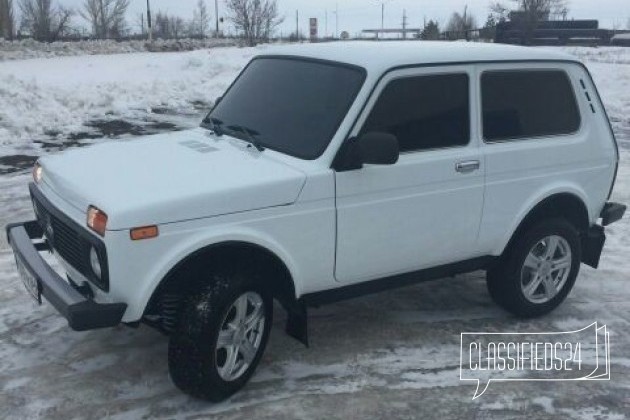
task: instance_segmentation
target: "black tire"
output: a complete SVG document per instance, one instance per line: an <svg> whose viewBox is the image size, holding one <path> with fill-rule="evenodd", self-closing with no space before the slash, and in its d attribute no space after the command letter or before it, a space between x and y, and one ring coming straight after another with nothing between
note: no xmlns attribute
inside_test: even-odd
<svg viewBox="0 0 630 420"><path fill-rule="evenodd" d="M273 300L269 292L262 289L259 282L254 281L254 277L236 269L224 273L208 275L210 281L187 296L183 304L176 328L170 338L168 353L169 372L174 384L182 391L194 397L215 402L224 400L242 388L253 374L264 352L268 339L273 317ZM233 380L224 380L219 373L217 362L217 343L219 332L235 301L246 292L254 292L262 298L265 319L260 344L252 361L242 375Z"/></svg>
<svg viewBox="0 0 630 420"><path fill-rule="evenodd" d="M562 218L553 218L536 223L521 233L500 258L496 266L489 270L487 274L487 286L490 295L495 302L509 312L519 317L528 318L542 316L552 311L563 302L573 287L579 272L581 257L581 244L578 231L571 223ZM557 236L563 238L571 249L571 264L566 281L554 297L546 302L534 303L527 298L521 286L522 279L521 275L526 258L532 249L546 237Z"/></svg>

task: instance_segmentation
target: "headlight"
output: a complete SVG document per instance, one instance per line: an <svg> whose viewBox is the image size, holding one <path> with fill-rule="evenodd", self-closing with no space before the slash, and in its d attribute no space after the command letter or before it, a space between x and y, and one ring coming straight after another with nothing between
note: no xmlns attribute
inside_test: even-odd
<svg viewBox="0 0 630 420"><path fill-rule="evenodd" d="M43 174L43 169L39 162L36 162L33 168L33 176L35 183L39 183L41 181Z"/></svg>
<svg viewBox="0 0 630 420"><path fill-rule="evenodd" d="M97 233L101 236L105 235L106 228L108 217L104 212L93 206L89 206L87 214L87 226Z"/></svg>
<svg viewBox="0 0 630 420"><path fill-rule="evenodd" d="M99 257L94 247L93 246L90 250L90 264L93 272L100 281L102 275L102 271Z"/></svg>

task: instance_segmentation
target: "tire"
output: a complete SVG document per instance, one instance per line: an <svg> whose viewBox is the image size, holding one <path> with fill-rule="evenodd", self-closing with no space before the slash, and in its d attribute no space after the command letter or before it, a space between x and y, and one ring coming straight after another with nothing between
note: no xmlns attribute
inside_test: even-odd
<svg viewBox="0 0 630 420"><path fill-rule="evenodd" d="M175 330L170 338L168 353L169 373L175 385L184 392L194 397L215 402L224 400L242 388L253 374L264 352L268 339L273 317L273 300L269 292L262 289L252 276L240 271L232 270L232 272L210 275L212 281L188 295L183 304ZM262 316L262 323L252 321L248 328L245 321L252 320L257 307L256 303L261 305L256 313ZM231 346L223 346L224 343L240 343L240 347ZM227 365L235 362L232 369ZM250 346L245 345L245 339L249 342ZM243 298L247 303L242 306Z"/></svg>
<svg viewBox="0 0 630 420"><path fill-rule="evenodd" d="M519 317L528 318L542 316L552 311L564 301L574 285L579 271L581 259L581 243L577 229L565 219L553 218L536 223L520 234L501 257L497 265L488 271L487 278L488 291L494 301L509 312Z"/></svg>

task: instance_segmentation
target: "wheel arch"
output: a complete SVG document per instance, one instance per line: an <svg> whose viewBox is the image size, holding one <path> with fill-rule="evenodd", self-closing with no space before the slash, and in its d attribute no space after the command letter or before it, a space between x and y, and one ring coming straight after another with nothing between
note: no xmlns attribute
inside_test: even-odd
<svg viewBox="0 0 630 420"><path fill-rule="evenodd" d="M580 233L586 232L589 228L591 219L585 197L584 193L578 190L568 191L564 190L551 192L532 202L517 220L517 221L504 240L502 246L496 255L501 255L508 250L514 241L519 235L533 224L545 218L556 217L563 217L573 224Z"/></svg>
<svg viewBox="0 0 630 420"><path fill-rule="evenodd" d="M195 276L187 276L191 271L195 271L208 264L222 264L235 263L241 260L246 261L251 265L257 265L256 270L262 270L264 278L270 278L273 295L286 308L290 310L295 303L298 291L296 286L295 275L289 256L283 252L277 244L267 242L259 238L247 237L237 237L223 238L190 246L169 264L162 268L161 274L156 276L156 280L148 287L141 306L142 310L140 316L144 318L151 313L169 306L176 306L181 295L195 286ZM166 297L166 301L160 300Z"/></svg>

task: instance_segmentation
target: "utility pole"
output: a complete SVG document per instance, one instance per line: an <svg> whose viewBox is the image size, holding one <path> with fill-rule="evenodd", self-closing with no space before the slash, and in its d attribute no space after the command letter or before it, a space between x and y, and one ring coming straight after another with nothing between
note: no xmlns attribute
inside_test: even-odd
<svg viewBox="0 0 630 420"><path fill-rule="evenodd" d="M326 39L328 36L328 13L326 8L325 13L325 34L324 38Z"/></svg>
<svg viewBox="0 0 630 420"><path fill-rule="evenodd" d="M153 40L152 31L152 23L150 7L150 0L147 0L147 19L148 27L149 41L151 44Z"/></svg>
<svg viewBox="0 0 630 420"><path fill-rule="evenodd" d="M404 9L403 12L403 39L406 39L407 37L407 32L406 30L408 26L408 18L406 13L406 9Z"/></svg>
<svg viewBox="0 0 630 420"><path fill-rule="evenodd" d="M384 20L385 4L385 0L381 0L381 32L383 35L384 37ZM379 39L379 33L377 30L376 35L376 39Z"/></svg>
<svg viewBox="0 0 630 420"><path fill-rule="evenodd" d="M335 38L338 38L338 7L338 3L336 3L336 8L335 15L336 21L335 34Z"/></svg>
<svg viewBox="0 0 630 420"><path fill-rule="evenodd" d="M382 5L382 10L381 29L384 30L384 15L385 7L385 3L383 0Z"/></svg>
<svg viewBox="0 0 630 420"><path fill-rule="evenodd" d="M215 0L215 10L216 24L216 28L215 37L219 38L219 19L218 4L218 0Z"/></svg>
<svg viewBox="0 0 630 420"><path fill-rule="evenodd" d="M464 10L463 21L464 26L465 36L466 41L469 41L468 23L467 20L467 5L466 5Z"/></svg>
<svg viewBox="0 0 630 420"><path fill-rule="evenodd" d="M299 33L299 10L296 10L296 39L299 43L300 38Z"/></svg>

